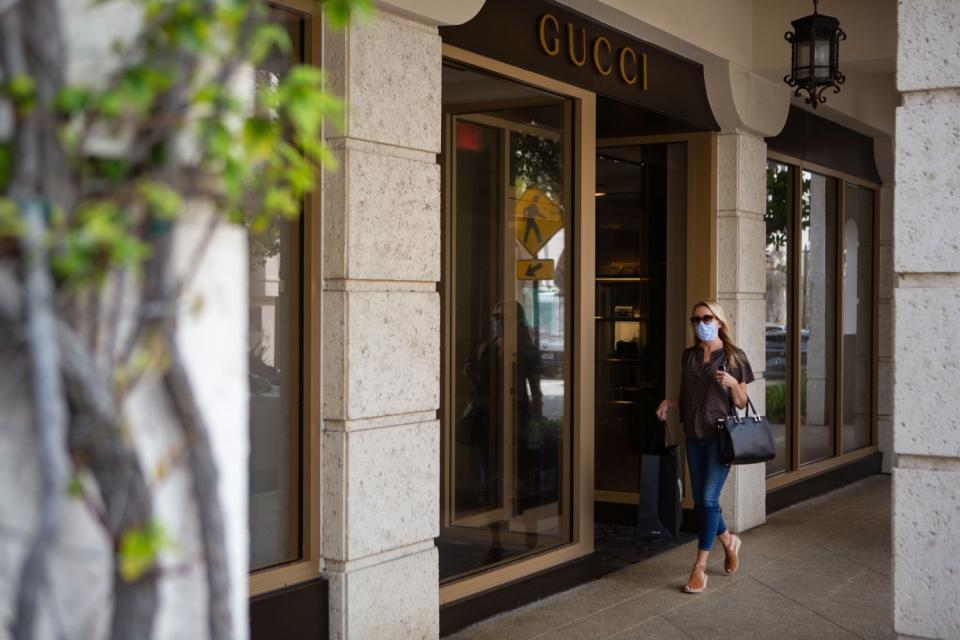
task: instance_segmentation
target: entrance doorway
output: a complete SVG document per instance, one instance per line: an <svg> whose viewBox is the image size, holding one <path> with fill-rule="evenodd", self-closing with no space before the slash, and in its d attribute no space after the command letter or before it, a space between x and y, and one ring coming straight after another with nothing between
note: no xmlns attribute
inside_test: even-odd
<svg viewBox="0 0 960 640"><path fill-rule="evenodd" d="M662 451L666 442L679 443L682 436L675 418L663 426L654 415L661 398L678 393L679 372L677 367L684 340L682 320L686 305L685 240L688 199L688 143L679 136L598 139L596 200L595 355L595 545L606 573L632 564L689 539L689 534L649 536L636 529L639 503L656 504L656 486L641 485L642 456Z"/></svg>

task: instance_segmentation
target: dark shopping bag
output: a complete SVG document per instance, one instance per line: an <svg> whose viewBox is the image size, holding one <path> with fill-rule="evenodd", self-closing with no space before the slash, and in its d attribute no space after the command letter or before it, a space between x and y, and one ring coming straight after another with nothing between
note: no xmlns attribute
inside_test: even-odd
<svg viewBox="0 0 960 640"><path fill-rule="evenodd" d="M650 454L641 455L640 460L639 506L637 522L638 534L645 537L663 536L676 537L679 531L682 516L681 501L682 494L679 473L679 454L677 445L669 443L663 444ZM667 434L666 425L658 423L659 427Z"/></svg>

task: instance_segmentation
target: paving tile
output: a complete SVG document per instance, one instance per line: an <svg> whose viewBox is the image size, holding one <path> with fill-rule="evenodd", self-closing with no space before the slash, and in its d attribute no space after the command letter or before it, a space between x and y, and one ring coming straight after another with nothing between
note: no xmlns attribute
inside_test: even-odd
<svg viewBox="0 0 960 640"><path fill-rule="evenodd" d="M894 638L892 612L892 586L889 576L878 573L821 546L815 545L790 558L788 562L763 568L753 574L757 580L799 604L818 613L863 638L874 640Z"/></svg>
<svg viewBox="0 0 960 640"><path fill-rule="evenodd" d="M609 579L627 585L637 591L649 590L666 585L682 586L688 578L697 556L697 544L693 542L658 555L648 560L628 568L609 575ZM718 543L714 548L707 565L712 568L718 568L723 559L722 549Z"/></svg>
<svg viewBox="0 0 960 640"><path fill-rule="evenodd" d="M751 578L733 582L727 587L697 597L695 601L664 614L666 618L692 638L708 638L712 640L771 640L856 640L856 636L821 616Z"/></svg>
<svg viewBox="0 0 960 640"><path fill-rule="evenodd" d="M611 637L611 640L690 640L690 636L685 633L666 619L662 617L658 617L626 630Z"/></svg>
<svg viewBox="0 0 960 640"><path fill-rule="evenodd" d="M888 522L886 527L876 525L868 521L863 521L817 541L817 545L830 550L845 558L874 570L888 577L892 577L892 541Z"/></svg>
<svg viewBox="0 0 960 640"><path fill-rule="evenodd" d="M553 640L598 638L688 640L731 638L765 640L848 639L885 640L892 637L892 590L890 564L890 478L883 475L772 514L766 525L743 533L741 568L733 577L722 574L723 547L716 545L708 564L709 583L706 593L697 596L681 593L696 554L696 542L678 547L590 583L472 626L451 637L466 640Z"/></svg>
<svg viewBox="0 0 960 640"><path fill-rule="evenodd" d="M612 635L628 630L669 610L681 607L697 597L684 593L681 589L685 579L678 584L664 586L598 612L564 627L551 631L545 638L552 640L583 640L607 638ZM708 583L708 588L720 591L712 583Z"/></svg>

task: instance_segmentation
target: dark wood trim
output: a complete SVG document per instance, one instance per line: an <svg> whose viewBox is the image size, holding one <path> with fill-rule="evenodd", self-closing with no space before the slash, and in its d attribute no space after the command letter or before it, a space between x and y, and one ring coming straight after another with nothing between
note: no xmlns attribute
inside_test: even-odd
<svg viewBox="0 0 960 640"><path fill-rule="evenodd" d="M325 640L329 638L329 589L327 579L318 578L283 589L263 594L250 599L249 606L250 636L251 640L273 640L280 637L286 640Z"/></svg>
<svg viewBox="0 0 960 640"><path fill-rule="evenodd" d="M830 470L823 473L774 490L767 493L766 502L766 511L768 515L792 505L817 496L840 488L873 475L881 474L882 468L882 453L878 451L857 461Z"/></svg>
<svg viewBox="0 0 960 640"><path fill-rule="evenodd" d="M782 131L775 137L766 138L768 149L840 172L879 184L883 183L876 168L873 142L872 138L795 106L791 106L786 123Z"/></svg>
<svg viewBox="0 0 960 640"><path fill-rule="evenodd" d="M596 579L601 576L601 562L599 554L593 553L580 558L459 601L440 606L440 636L446 636L477 622L492 616L536 601Z"/></svg>

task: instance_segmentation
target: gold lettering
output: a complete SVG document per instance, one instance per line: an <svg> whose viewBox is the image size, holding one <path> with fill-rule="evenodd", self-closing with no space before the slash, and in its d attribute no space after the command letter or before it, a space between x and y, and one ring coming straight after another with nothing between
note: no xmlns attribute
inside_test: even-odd
<svg viewBox="0 0 960 640"><path fill-rule="evenodd" d="M646 53L642 53L642 82L641 87L645 92L648 88L648 58Z"/></svg>
<svg viewBox="0 0 960 640"><path fill-rule="evenodd" d="M539 25L539 38L542 49L550 56L556 56L560 50L559 25L556 18L549 14L545 14L541 19ZM554 34L551 40L547 41L546 28L548 22L552 23Z"/></svg>
<svg viewBox="0 0 960 640"><path fill-rule="evenodd" d="M571 61L577 66L582 66L585 64L587 55L586 48L586 31L584 27L580 29L581 40L580 47L580 58L578 59L575 51L574 34L574 27L572 23L567 23L568 43L568 54Z"/></svg>
<svg viewBox="0 0 960 640"><path fill-rule="evenodd" d="M631 47L623 47L619 54L619 68L620 76L625 83L630 84L634 84L638 81L637 60L636 54ZM633 58L633 62L632 62L634 69L632 77L628 74L626 60L628 55Z"/></svg>
<svg viewBox="0 0 960 640"><path fill-rule="evenodd" d="M594 40L593 49L593 60L597 71L606 76L611 74L613 67L612 63L610 64L604 69L600 61L599 49L601 44L605 44L608 53L612 53L610 41L603 36L599 36Z"/></svg>

